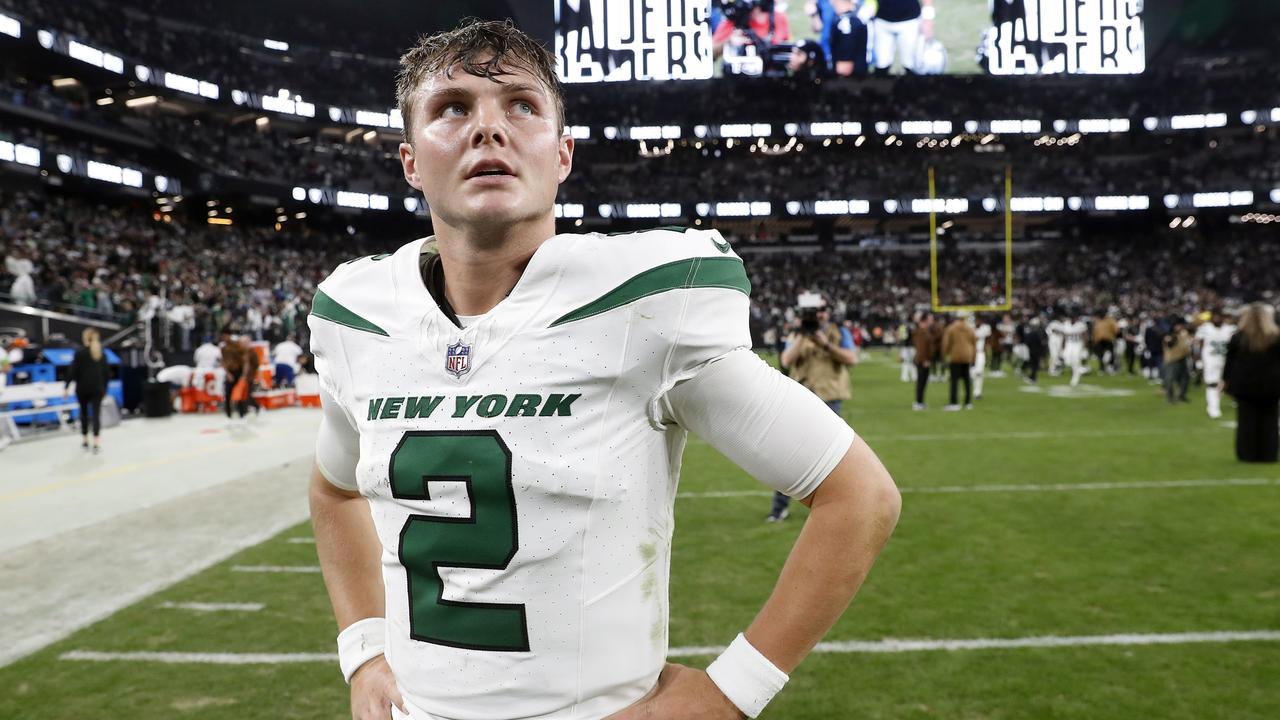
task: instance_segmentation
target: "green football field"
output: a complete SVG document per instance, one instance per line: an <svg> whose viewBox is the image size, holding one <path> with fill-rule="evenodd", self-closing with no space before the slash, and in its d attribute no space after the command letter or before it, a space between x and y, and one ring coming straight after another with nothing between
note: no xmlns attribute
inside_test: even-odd
<svg viewBox="0 0 1280 720"><path fill-rule="evenodd" d="M1073 392L1062 378L1046 378L1033 393L1014 377L988 379L985 395L974 411L943 413L945 386L931 385L929 411L910 410L911 391L887 354L873 354L855 370L845 417L878 451L903 491L904 505L897 531L853 606L765 713L766 718L1175 719L1280 718L1280 467L1237 464L1232 455L1231 405L1220 422L1207 419L1198 387L1189 403L1170 407L1144 380L1090 375ZM302 524L0 671L0 719L348 718L346 687L331 656L335 629L319 573L237 572L245 566L315 568L309 525ZM748 624L765 597L805 518L802 506L783 524L762 523L770 499L754 482L704 444L691 439L678 501L671 599L671 647L722 646ZM297 661L229 665L200 662L160 663L138 652L209 654L261 653ZM263 604L257 612L188 612L160 606L186 602ZM679 660L702 667L712 659L700 654Z"/></svg>

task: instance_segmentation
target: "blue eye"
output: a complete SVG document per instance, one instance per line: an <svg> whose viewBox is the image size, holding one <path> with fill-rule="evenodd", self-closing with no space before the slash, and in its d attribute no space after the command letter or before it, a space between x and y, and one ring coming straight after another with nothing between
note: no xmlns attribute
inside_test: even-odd
<svg viewBox="0 0 1280 720"><path fill-rule="evenodd" d="M514 104L521 112L531 114L534 112L533 106L529 103L525 101L518 101Z"/></svg>
<svg viewBox="0 0 1280 720"><path fill-rule="evenodd" d="M441 113L442 115L447 117L454 116L454 117L459 116L464 109L461 103L454 102L447 105L442 108ZM459 111L456 115L450 112L455 109Z"/></svg>

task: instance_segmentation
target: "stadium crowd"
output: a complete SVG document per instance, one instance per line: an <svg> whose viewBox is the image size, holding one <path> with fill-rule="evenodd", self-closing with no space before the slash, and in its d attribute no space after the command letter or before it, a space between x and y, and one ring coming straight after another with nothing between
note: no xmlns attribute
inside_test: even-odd
<svg viewBox="0 0 1280 720"><path fill-rule="evenodd" d="M279 230L243 221L232 227L216 227L185 220L177 212L169 222L158 221L150 207L102 204L56 193L18 193L0 194L0 253L5 259L0 291L31 287L22 293L31 302L124 321L161 317L172 321L171 349L189 350L193 342L230 324L253 336L276 341L295 332L305 337L305 317L315 285L341 261L393 248L395 240L379 242L322 226L296 225ZM1084 313L1114 307L1122 314L1192 314L1208 308L1276 297L1275 277L1256 268L1280 266L1280 246L1257 241L1265 229L1243 226L1233 230L1167 232L1149 236L1077 237L1019 245L1014 258L1014 301L1019 308L1075 307ZM891 327L932 302L927 247L906 245L876 248L844 246L836 252L745 254L753 289L754 314L758 327L779 329L794 317L796 297L807 290L829 297L837 318L851 318L865 326ZM943 303L997 305L1004 296L1004 260L998 243L960 244L940 254L939 289ZM23 261L30 263L29 283L19 283Z"/></svg>
<svg viewBox="0 0 1280 720"><path fill-rule="evenodd" d="M292 333L305 333L304 319L316 284L341 262L363 254L365 242L361 238L309 232L305 227L276 232L269 226L216 227L182 221L157 222L148 210L136 207L112 206L50 193L0 193L0 255L4 256L4 269L0 274L0 292L29 287L22 295L28 303L126 323L155 319L171 332L159 341L167 350L188 351L203 337L216 336L223 327L232 326L255 338L277 342ZM29 268L29 283L21 280L23 267Z"/></svg>

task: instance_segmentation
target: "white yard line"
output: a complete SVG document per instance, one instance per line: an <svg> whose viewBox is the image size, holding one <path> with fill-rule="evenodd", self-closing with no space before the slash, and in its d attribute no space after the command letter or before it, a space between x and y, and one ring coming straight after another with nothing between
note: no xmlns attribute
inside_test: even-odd
<svg viewBox="0 0 1280 720"><path fill-rule="evenodd" d="M238 565L231 568L232 572L259 573L320 573L320 566L242 566Z"/></svg>
<svg viewBox="0 0 1280 720"><path fill-rule="evenodd" d="M105 662L151 662L173 664L211 664L234 665L330 662L337 662L337 655L326 653L191 653L169 652L100 652L76 650L62 654L59 659L66 660Z"/></svg>
<svg viewBox="0 0 1280 720"><path fill-rule="evenodd" d="M261 603L221 603L187 602L178 603L170 602L163 602L158 607L162 609L174 609L198 612L255 612L260 611L266 606Z"/></svg>
<svg viewBox="0 0 1280 720"><path fill-rule="evenodd" d="M1039 648L1197 644L1204 643L1280 642L1280 631L1259 630L1250 631L1161 634L1125 634L1086 636L1038 636L1019 638L931 639L885 639L878 641L839 641L819 643L814 650L820 653L851 654L975 650L994 650ZM322 662L336 663L338 655L329 653L203 653L181 652L99 652L75 649L59 656L61 660L107 662L151 662L175 664L212 664L235 665ZM666 655L670 658L717 655L725 650L723 646L671 647Z"/></svg>
<svg viewBox="0 0 1280 720"><path fill-rule="evenodd" d="M287 540L288 544L315 544L315 539L308 537L294 537Z"/></svg>
<svg viewBox="0 0 1280 720"><path fill-rule="evenodd" d="M1126 634L1087 636L1039 636L1003 639L994 638L958 639L886 639L878 641L840 641L819 643L813 650L820 653L893 653L908 652L1073 647L1194 644L1201 643L1268 642L1280 641L1280 631L1240 631L1224 632L1161 634ZM671 648L667 657L681 657L717 655L725 650L723 646Z"/></svg>
<svg viewBox="0 0 1280 720"><path fill-rule="evenodd" d="M1172 481L1154 481L1087 483L995 485L920 487L900 487L901 493L930 494L994 493L1011 492L1062 492L1124 490L1169 489L1200 487L1239 486L1280 486L1280 479L1270 478L1236 478L1232 479L1199 479ZM696 499L771 496L773 491L742 490L733 491L684 492L676 494L678 499Z"/></svg>

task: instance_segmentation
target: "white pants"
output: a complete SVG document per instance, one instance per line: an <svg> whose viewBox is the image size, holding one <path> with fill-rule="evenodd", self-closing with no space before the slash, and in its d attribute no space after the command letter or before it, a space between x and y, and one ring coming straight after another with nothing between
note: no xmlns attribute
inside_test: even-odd
<svg viewBox="0 0 1280 720"><path fill-rule="evenodd" d="M1077 385L1080 377L1084 371L1084 362L1087 356L1084 345L1079 343L1066 343L1063 349L1063 362L1071 369L1072 377L1070 384L1073 386Z"/></svg>
<svg viewBox="0 0 1280 720"><path fill-rule="evenodd" d="M1048 344L1049 346L1049 370L1051 375L1057 375L1060 369L1063 347L1062 342L1051 339Z"/></svg>
<svg viewBox="0 0 1280 720"><path fill-rule="evenodd" d="M985 350L980 348L975 355L975 360L970 370L970 374L973 386L973 393L975 398L980 398L982 395L986 363L986 355Z"/></svg>
<svg viewBox="0 0 1280 720"><path fill-rule="evenodd" d="M908 345L902 348L900 352L901 362L901 376L900 378L902 382L914 382L917 377L917 370L914 362L915 354L915 347Z"/></svg>
<svg viewBox="0 0 1280 720"><path fill-rule="evenodd" d="M876 19L873 24L873 56L874 66L880 70L886 70L894 64L895 51L900 57L904 70L914 72L918 48L920 19L916 18L895 23Z"/></svg>
<svg viewBox="0 0 1280 720"><path fill-rule="evenodd" d="M1222 380L1225 365L1225 361L1204 361L1204 382L1206 398L1206 406L1207 414L1212 418L1217 418L1221 416L1221 394L1217 387Z"/></svg>

